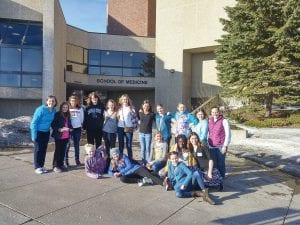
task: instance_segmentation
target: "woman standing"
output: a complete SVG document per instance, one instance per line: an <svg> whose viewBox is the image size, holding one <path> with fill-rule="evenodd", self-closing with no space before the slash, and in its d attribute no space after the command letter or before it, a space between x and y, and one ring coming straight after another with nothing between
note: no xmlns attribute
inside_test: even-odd
<svg viewBox="0 0 300 225"><path fill-rule="evenodd" d="M69 109L71 117L71 122L73 129L71 133L71 138L73 139L75 156L75 161L76 165L80 165L81 164L79 159L80 147L80 142L82 126L84 121L84 113L83 109L80 104L80 101L77 96L73 95L69 97L69 99L70 109ZM65 165L69 167L69 152L70 144L67 144L65 158Z"/></svg>
<svg viewBox="0 0 300 225"><path fill-rule="evenodd" d="M152 125L154 121L155 117L155 114L153 113L151 105L149 100L144 100L140 110L139 112L140 124L139 134L139 138L141 149L141 156L143 164L146 165L149 159L150 155L150 148L152 140Z"/></svg>
<svg viewBox="0 0 300 225"><path fill-rule="evenodd" d="M125 135L127 152L129 158L132 159L132 141L134 129L138 128L137 127L137 121L138 121L136 112L133 105L131 100L127 94L123 94L119 99L118 119L118 127L117 129L118 133L119 149L121 154L123 154L124 146L124 137Z"/></svg>
<svg viewBox="0 0 300 225"><path fill-rule="evenodd" d="M88 97L87 100L87 106L85 111L84 122L84 128L86 129L87 135L87 140L88 144L96 145L96 149L97 148L101 145L102 141L103 131L102 132L104 120L104 110L105 110L104 106L100 101L100 99L96 92L91 92Z"/></svg>
<svg viewBox="0 0 300 225"><path fill-rule="evenodd" d="M30 127L31 131L31 137L34 144L34 161L35 173L40 174L46 173L47 171L44 166L47 148L49 140L50 134L50 126L56 112L55 108L57 103L56 96L50 95L46 98L46 102L35 110L31 123Z"/></svg>
<svg viewBox="0 0 300 225"><path fill-rule="evenodd" d="M69 105L67 102L63 102L60 106L60 111L56 113L53 121L51 125L52 129L53 129L52 136L54 137L55 141L55 149L53 161L53 171L57 173L58 173L62 172L63 168L63 164L66 148L68 142L70 137L70 133L72 130L71 118L69 109Z"/></svg>
<svg viewBox="0 0 300 225"><path fill-rule="evenodd" d="M197 120L198 118L198 123L192 127L192 131L196 132L198 134L199 138L202 143L204 142L207 143L208 127L208 122L206 118L206 114L204 110L202 109L200 109L196 114Z"/></svg>
<svg viewBox="0 0 300 225"><path fill-rule="evenodd" d="M106 153L108 157L107 160L107 165L109 164L110 158L110 149L115 147L116 141L117 125L118 121L117 120L116 103L114 100L110 99L109 99L106 105L106 109L104 113L104 119L105 117L103 128L103 136L105 144ZM108 170L108 165L107 168Z"/></svg>

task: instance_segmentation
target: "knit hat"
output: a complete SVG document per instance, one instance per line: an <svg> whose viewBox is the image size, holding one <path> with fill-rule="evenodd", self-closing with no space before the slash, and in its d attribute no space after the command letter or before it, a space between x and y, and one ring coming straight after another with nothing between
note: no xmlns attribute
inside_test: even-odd
<svg viewBox="0 0 300 225"><path fill-rule="evenodd" d="M88 152L95 151L95 146L91 144L86 144L84 147L87 155L88 154L90 153Z"/></svg>
<svg viewBox="0 0 300 225"><path fill-rule="evenodd" d="M110 152L111 157L113 154L120 154L119 148L117 147L115 147L111 149Z"/></svg>

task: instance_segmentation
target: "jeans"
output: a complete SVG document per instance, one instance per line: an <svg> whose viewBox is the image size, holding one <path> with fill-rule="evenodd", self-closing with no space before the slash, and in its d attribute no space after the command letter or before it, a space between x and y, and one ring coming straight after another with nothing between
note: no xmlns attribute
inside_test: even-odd
<svg viewBox="0 0 300 225"><path fill-rule="evenodd" d="M46 132L37 131L37 137L34 143L34 165L35 169L39 168L44 167L45 160L47 147L48 145L50 135L50 131Z"/></svg>
<svg viewBox="0 0 300 225"><path fill-rule="evenodd" d="M133 133L124 132L124 128L122 127L118 127L117 130L118 134L119 148L120 153L123 154L124 146L124 137L125 135L126 142L127 154L130 159L132 159L133 154L132 153L132 145Z"/></svg>
<svg viewBox="0 0 300 225"><path fill-rule="evenodd" d="M56 167L62 168L67 144L69 141L69 139L58 139L60 140L55 140L55 150L53 160L53 168Z"/></svg>
<svg viewBox="0 0 300 225"><path fill-rule="evenodd" d="M201 190L204 190L205 189L205 185L203 180L203 176L202 172L200 172L197 170L196 169L193 173L192 182L194 189L197 189L199 186Z"/></svg>
<svg viewBox="0 0 300 225"><path fill-rule="evenodd" d="M192 196L192 192L189 190L181 190L180 188L176 188L175 191L176 197L181 198L188 198Z"/></svg>
<svg viewBox="0 0 300 225"><path fill-rule="evenodd" d="M157 173L163 168L165 167L166 163L166 161L157 161L153 163L152 166L152 170Z"/></svg>
<svg viewBox="0 0 300 225"><path fill-rule="evenodd" d="M114 147L115 147L116 141L116 135L117 137L116 133L108 133L103 131L103 138L105 143L106 151L106 152L108 156L109 159L110 157L110 149Z"/></svg>
<svg viewBox="0 0 300 225"><path fill-rule="evenodd" d="M80 144L81 132L81 128L75 128L71 133L71 138L73 139L74 147L74 152L75 160L79 160ZM70 141L67 143L65 156L64 160L67 161L68 161L69 157Z"/></svg>
<svg viewBox="0 0 300 225"><path fill-rule="evenodd" d="M139 138L141 149L141 155L142 161L145 165L148 161L150 156L150 148L152 139L152 135L151 133L147 134L145 133L141 133L139 134Z"/></svg>
<svg viewBox="0 0 300 225"><path fill-rule="evenodd" d="M220 147L216 147L210 148L210 155L213 160L214 164L214 168L215 166L219 171L222 177L224 178L225 176L226 171L225 162L225 158L226 154L222 154L221 149L222 151L222 146Z"/></svg>

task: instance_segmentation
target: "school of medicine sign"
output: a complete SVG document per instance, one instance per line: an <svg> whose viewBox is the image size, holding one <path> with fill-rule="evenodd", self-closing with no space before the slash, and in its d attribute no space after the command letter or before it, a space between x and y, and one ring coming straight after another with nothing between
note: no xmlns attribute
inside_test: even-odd
<svg viewBox="0 0 300 225"><path fill-rule="evenodd" d="M95 76L78 74L73 72L67 71L66 76L66 81L69 83L73 83L85 85L90 85L94 86L96 85L110 87L130 87L149 88L154 88L155 86L155 78L153 77L120 77L114 76L116 77L108 76Z"/></svg>

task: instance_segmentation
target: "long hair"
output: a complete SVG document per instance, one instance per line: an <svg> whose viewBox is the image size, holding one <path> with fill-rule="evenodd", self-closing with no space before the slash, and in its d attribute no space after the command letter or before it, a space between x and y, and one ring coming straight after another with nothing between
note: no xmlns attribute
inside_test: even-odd
<svg viewBox="0 0 300 225"><path fill-rule="evenodd" d="M177 136L176 139L176 149L182 151L183 148L184 149L188 148L187 147L187 139L185 135L183 134L181 134ZM182 145L182 149L180 149L179 148L178 143L180 139L183 141Z"/></svg>
<svg viewBox="0 0 300 225"><path fill-rule="evenodd" d="M153 111L152 112L152 107L150 102L147 98L146 101L145 99L141 105L141 106L140 110L144 113L145 113L143 109L143 105L145 104L149 104L149 112L152 113Z"/></svg>
<svg viewBox="0 0 300 225"><path fill-rule="evenodd" d="M79 98L75 95L71 95L68 100L68 101L70 105L71 108L71 100L74 99L75 99L76 105L75 107L78 109L80 109Z"/></svg>
<svg viewBox="0 0 300 225"><path fill-rule="evenodd" d="M196 136L197 138L197 148L200 148L201 147L201 143L198 135L196 132L191 132L188 138L188 149L192 152L193 152L193 148L194 148L191 142L190 143L190 139L192 136Z"/></svg>
<svg viewBox="0 0 300 225"><path fill-rule="evenodd" d="M118 104L120 108L122 105L122 100L123 98L127 98L128 100L128 107L129 105L132 109L133 105L132 101L129 97L128 94L123 94L118 100Z"/></svg>
<svg viewBox="0 0 300 225"><path fill-rule="evenodd" d="M113 104L114 106L114 113L117 109L117 105L116 102L112 99L108 99L107 103L106 104L106 109L108 109L108 107L107 107L109 102Z"/></svg>
<svg viewBox="0 0 300 225"><path fill-rule="evenodd" d="M93 104L91 98L92 100L92 96L93 96L98 99L97 105L98 104L100 103L100 99L99 95L95 92L91 92L88 96L87 101L86 99L87 105L92 105Z"/></svg>
<svg viewBox="0 0 300 225"><path fill-rule="evenodd" d="M60 104L60 113L63 118L70 118L70 109L69 111L70 107L68 102L64 102ZM68 107L68 111L67 112L63 112L62 108L63 108L64 105L67 105Z"/></svg>
<svg viewBox="0 0 300 225"><path fill-rule="evenodd" d="M206 119L207 118L207 114L204 109L201 108L201 109L196 112L195 115L197 118L197 114L200 112L204 113L203 114L203 119Z"/></svg>

